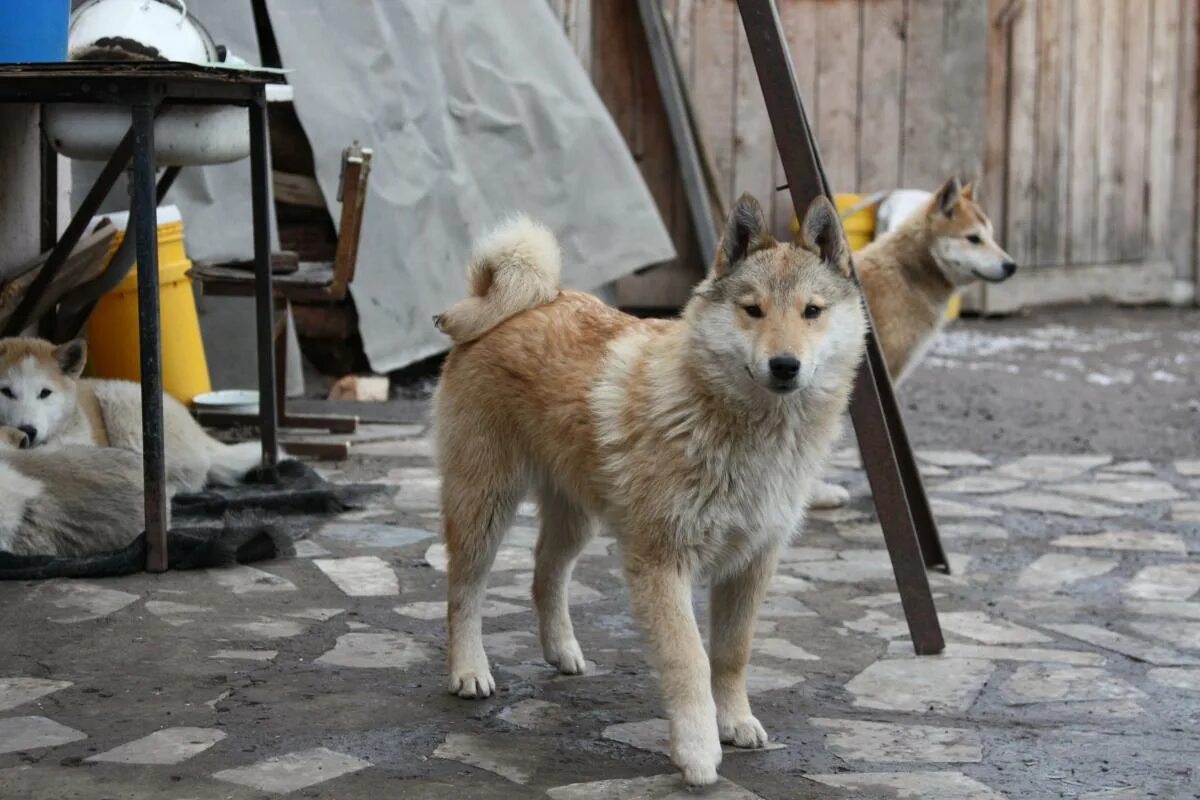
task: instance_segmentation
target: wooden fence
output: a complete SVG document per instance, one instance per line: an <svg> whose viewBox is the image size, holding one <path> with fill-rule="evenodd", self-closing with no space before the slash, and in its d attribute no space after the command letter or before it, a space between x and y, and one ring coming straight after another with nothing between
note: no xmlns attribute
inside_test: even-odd
<svg viewBox="0 0 1200 800"><path fill-rule="evenodd" d="M1197 0L780 0L778 5L801 88L831 181L838 191L870 192L896 187L933 189L950 174L983 178L983 196L999 237L1025 269L1015 281L976 292L968 301L981 310L1002 312L1033 303L1080 300L1101 294L1127 300L1166 300L1194 290L1197 225ZM697 263L672 148L634 0L549 0L639 163L681 253L677 261L622 283L621 301L633 305L667 305L678 301L703 266ZM745 190L760 197L779 235L785 235L793 213L786 193L768 119L734 0L662 0L712 162L727 200Z"/></svg>

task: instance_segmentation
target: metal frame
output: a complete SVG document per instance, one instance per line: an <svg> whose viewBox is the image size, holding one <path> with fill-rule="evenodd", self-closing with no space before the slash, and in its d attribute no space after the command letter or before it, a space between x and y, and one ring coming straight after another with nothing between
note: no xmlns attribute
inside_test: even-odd
<svg viewBox="0 0 1200 800"><path fill-rule="evenodd" d="M271 78L266 75L172 63L68 63L0 66L0 104L103 103L129 107L132 124L81 204L2 335L16 335L33 321L29 317L114 184L131 162L133 171L132 221L139 275L138 288L147 571L160 572L167 569L166 531L168 518L165 467L156 203L161 189L164 194L175 171L169 170L161 185L155 184L154 118L162 106L180 102L247 106L250 134L261 430L264 468L270 473L277 462L277 444L270 251L268 140L265 85ZM43 246L54 242L57 217L56 157L44 143L40 159L43 168L41 221Z"/></svg>
<svg viewBox="0 0 1200 800"><path fill-rule="evenodd" d="M925 568L936 567L948 572L949 567L907 435L868 308L869 326L865 356L859 371L850 404L850 411L916 654L925 655L940 653L945 646ZM800 217L818 195L834 199L801 98L779 16L773 0L737 0L795 209Z"/></svg>

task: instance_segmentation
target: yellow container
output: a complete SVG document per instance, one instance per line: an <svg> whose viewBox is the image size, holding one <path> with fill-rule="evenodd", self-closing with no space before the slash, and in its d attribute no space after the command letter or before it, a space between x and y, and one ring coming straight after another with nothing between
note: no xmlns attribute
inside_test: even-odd
<svg viewBox="0 0 1200 800"><path fill-rule="evenodd" d="M188 405L196 395L212 391L191 281L187 274L192 265L185 252L182 222L160 210L158 241L163 386L166 393ZM100 300L88 323L86 336L89 350L89 373L96 377L140 381L140 358L137 289L137 269L136 264L123 281ZM119 230L109 255L109 259L125 233Z"/></svg>
<svg viewBox="0 0 1200 800"><path fill-rule="evenodd" d="M947 321L953 321L959 317L961 310L961 295L956 293L950 300L945 311L945 317Z"/></svg>
<svg viewBox="0 0 1200 800"><path fill-rule="evenodd" d="M876 226L876 215L877 205L873 204L842 220L843 227L852 251L860 250L873 240ZM843 213L864 200L868 196L857 194L837 194L835 198L835 204L839 213ZM798 236L799 232L799 220L794 218L791 225L793 237Z"/></svg>

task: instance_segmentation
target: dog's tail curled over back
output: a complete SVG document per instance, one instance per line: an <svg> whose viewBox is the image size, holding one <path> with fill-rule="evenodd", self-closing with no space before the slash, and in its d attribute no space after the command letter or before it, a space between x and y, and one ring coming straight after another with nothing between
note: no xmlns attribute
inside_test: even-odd
<svg viewBox="0 0 1200 800"><path fill-rule="evenodd" d="M561 269L561 257L558 243L549 229L524 215L517 215L503 223L476 243L466 270L471 295L434 317L435 325L457 344L470 342L521 311L550 302L558 295Z"/></svg>

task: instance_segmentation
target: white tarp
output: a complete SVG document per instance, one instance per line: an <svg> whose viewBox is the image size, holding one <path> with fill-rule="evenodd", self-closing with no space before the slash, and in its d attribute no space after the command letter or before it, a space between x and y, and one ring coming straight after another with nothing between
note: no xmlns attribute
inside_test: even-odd
<svg viewBox="0 0 1200 800"><path fill-rule="evenodd" d="M431 315L465 293L464 265L472 238L509 213L524 210L552 227L563 244L564 284L591 289L641 267L671 258L675 251L629 151L544 0L357 0L353 3L324 0L268 0L272 24L295 97L296 109L316 154L318 180L327 199L336 198L340 151L354 140L375 150L354 291L366 353L376 371L389 371L445 349L447 342L432 326Z"/></svg>

